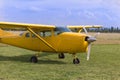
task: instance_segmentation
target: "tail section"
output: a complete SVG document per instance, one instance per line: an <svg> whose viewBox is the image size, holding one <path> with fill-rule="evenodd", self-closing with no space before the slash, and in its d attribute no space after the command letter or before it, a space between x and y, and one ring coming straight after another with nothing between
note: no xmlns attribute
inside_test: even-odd
<svg viewBox="0 0 120 80"><path fill-rule="evenodd" d="M0 39L3 38L16 36L16 35L10 32L5 31L1 29L0 30Z"/></svg>

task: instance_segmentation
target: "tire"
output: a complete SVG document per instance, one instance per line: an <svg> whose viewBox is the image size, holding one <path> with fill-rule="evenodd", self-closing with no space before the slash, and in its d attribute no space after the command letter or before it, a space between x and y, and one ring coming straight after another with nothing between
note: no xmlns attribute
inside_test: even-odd
<svg viewBox="0 0 120 80"><path fill-rule="evenodd" d="M36 56L33 56L30 58L30 62L35 63L39 62L38 61L38 60Z"/></svg>
<svg viewBox="0 0 120 80"><path fill-rule="evenodd" d="M65 57L64 53L61 53L58 55L59 59L64 59Z"/></svg>
<svg viewBox="0 0 120 80"><path fill-rule="evenodd" d="M77 58L76 58L74 59L73 60L73 64L79 64L80 62L81 61Z"/></svg>

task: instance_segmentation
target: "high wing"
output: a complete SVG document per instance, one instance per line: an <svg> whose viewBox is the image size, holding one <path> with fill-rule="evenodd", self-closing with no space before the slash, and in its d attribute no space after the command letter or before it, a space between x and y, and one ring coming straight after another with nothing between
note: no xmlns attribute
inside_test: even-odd
<svg viewBox="0 0 120 80"><path fill-rule="evenodd" d="M40 30L45 29L52 29L56 27L53 25L47 25L35 24L31 24L21 23L7 22L0 22L0 28L5 29L24 29L22 28L27 29L29 26L29 28L34 29L42 29Z"/></svg>
<svg viewBox="0 0 120 80"><path fill-rule="evenodd" d="M82 27L89 28L101 28L103 26L99 25L78 25L76 26L66 26L69 28L84 28Z"/></svg>
<svg viewBox="0 0 120 80"><path fill-rule="evenodd" d="M36 36L41 41L46 45L51 48L51 49L57 52L57 50L55 50L55 48L50 44L44 40L41 36L36 33L36 31L42 31L42 30L51 30L51 29L54 29L55 27L54 25L41 25L41 24L25 24L26 23L0 22L0 27L1 29L25 29L27 30ZM8 37L8 34L3 31L3 32L2 31L0 33L4 34L4 35L2 35L2 37ZM12 33L11 36L12 36ZM4 33L3 32L4 32Z"/></svg>
<svg viewBox="0 0 120 80"><path fill-rule="evenodd" d="M81 32L83 30L81 29L88 28L101 28L103 26L99 25L79 25L75 26L67 26L69 29L74 30L78 32Z"/></svg>

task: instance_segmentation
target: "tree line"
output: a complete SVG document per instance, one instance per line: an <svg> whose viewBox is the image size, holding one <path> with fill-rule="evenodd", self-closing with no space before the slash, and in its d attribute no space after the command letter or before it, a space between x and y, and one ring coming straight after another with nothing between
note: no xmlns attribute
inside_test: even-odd
<svg viewBox="0 0 120 80"><path fill-rule="evenodd" d="M97 29L99 28L95 29L88 29L89 32L99 32L112 33L120 33L120 28L119 27L115 27L111 26L112 27L105 27L101 28Z"/></svg>

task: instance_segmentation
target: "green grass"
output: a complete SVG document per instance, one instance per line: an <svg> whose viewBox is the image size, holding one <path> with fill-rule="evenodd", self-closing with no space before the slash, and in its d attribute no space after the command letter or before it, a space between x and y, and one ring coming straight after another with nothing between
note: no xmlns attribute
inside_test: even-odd
<svg viewBox="0 0 120 80"><path fill-rule="evenodd" d="M18 48L10 46L4 46L0 47L0 80L120 80L120 45L93 45L92 48L91 54L90 61L86 61L86 54L77 54L81 61L81 63L77 65L72 64L72 56L69 54L65 54L66 58L62 60L63 59L58 59L57 54L42 53L39 58L39 62L37 64L31 63L30 64L29 59L35 52L30 51L23 49Z"/></svg>

